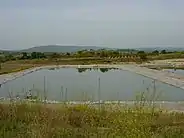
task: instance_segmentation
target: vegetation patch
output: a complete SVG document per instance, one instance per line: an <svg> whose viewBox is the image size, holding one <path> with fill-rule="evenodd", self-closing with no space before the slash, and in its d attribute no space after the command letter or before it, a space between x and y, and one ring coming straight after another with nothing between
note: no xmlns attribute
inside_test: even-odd
<svg viewBox="0 0 184 138"><path fill-rule="evenodd" d="M124 137L131 138L139 137L143 138L154 137L166 137L171 138L180 137L184 137L184 113L169 113L158 110L150 110L147 108L143 108L139 106L136 106L132 108L124 107L116 105L112 105L107 106L103 105L99 106L79 105L46 104L30 103L12 103L10 104L0 104L0 137L37 137L42 138L61 137L65 138L88 137L94 138L99 137L105 138L110 137Z"/></svg>

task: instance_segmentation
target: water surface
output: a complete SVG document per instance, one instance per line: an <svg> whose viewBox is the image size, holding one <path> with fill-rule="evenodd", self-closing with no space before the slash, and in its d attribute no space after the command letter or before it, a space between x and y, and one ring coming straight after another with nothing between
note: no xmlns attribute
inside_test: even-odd
<svg viewBox="0 0 184 138"><path fill-rule="evenodd" d="M171 69L164 69L169 72L176 73L176 74L184 76L184 70L180 69L175 69L177 70Z"/></svg>
<svg viewBox="0 0 184 138"><path fill-rule="evenodd" d="M84 100L91 100L95 101L99 99L104 100L124 100L122 101L131 100L136 100L136 97L140 97L140 92L145 91L150 96L155 90L157 95L156 100L175 101L184 101L184 90L162 83L157 81L155 82L151 79L126 71L114 69L109 70L105 69L100 69L102 70L96 69L84 69L64 68L61 69L55 69L50 70L44 69L22 77L7 83L0 88L0 97L9 97L10 95L14 97L16 96L23 97L30 91L34 95L39 97L43 99L44 97L44 90L47 99L52 100L62 101L67 100L79 101ZM45 83L43 82L45 77Z"/></svg>

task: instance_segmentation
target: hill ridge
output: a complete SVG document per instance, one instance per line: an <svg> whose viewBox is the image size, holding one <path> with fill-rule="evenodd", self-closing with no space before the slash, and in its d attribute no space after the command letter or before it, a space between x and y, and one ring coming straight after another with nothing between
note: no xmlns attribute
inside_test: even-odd
<svg viewBox="0 0 184 138"><path fill-rule="evenodd" d="M65 52L63 53L68 52L76 52L82 50L88 50L92 49L95 50L102 49L105 47L91 46L68 46L52 45L48 45L46 46L37 46L30 48L22 50L20 51L23 52ZM106 48L104 49L108 49L110 48Z"/></svg>

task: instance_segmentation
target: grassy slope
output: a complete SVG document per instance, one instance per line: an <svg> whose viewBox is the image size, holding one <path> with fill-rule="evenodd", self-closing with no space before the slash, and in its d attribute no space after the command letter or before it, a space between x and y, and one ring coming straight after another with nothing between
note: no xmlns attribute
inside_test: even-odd
<svg viewBox="0 0 184 138"><path fill-rule="evenodd" d="M59 138L61 137L66 138L76 138L89 137L94 138L99 137L103 138L112 137L123 137L133 138L137 137L141 138L158 137L166 137L171 138L180 137L184 137L184 114L180 113L172 113L172 114L160 112L153 112L136 107L131 109L114 107L109 106L108 109L102 106L101 110L90 107L86 105L71 106L61 105L52 105L30 104L0 104L0 137L6 137L4 138L13 137L27 137L52 138L50 137Z"/></svg>
<svg viewBox="0 0 184 138"><path fill-rule="evenodd" d="M1 65L0 74L0 75L3 74L11 73L16 72L22 71L23 70L28 69L34 66L32 64L28 64L24 63L26 64L21 63L23 64L16 63L6 62L8 63L4 63Z"/></svg>
<svg viewBox="0 0 184 138"><path fill-rule="evenodd" d="M68 58L50 59L41 59L27 60L23 60L9 61L1 64L0 74L5 74L9 73L16 72L27 69L32 67L46 65L55 65L59 64L60 65L64 65L69 64L69 65L88 64L104 64L119 63L136 62L136 59L131 58L129 59L123 58L125 59L115 59L117 58L111 59L106 58L92 57L87 57L85 58Z"/></svg>
<svg viewBox="0 0 184 138"><path fill-rule="evenodd" d="M169 54L162 54L155 56L148 56L149 59L154 60L160 60L173 59L177 59L184 58L184 54L182 53L173 53Z"/></svg>
<svg viewBox="0 0 184 138"><path fill-rule="evenodd" d="M16 72L30 68L34 66L47 65L54 65L58 64L62 65L67 64L75 64L73 65L80 64L100 64L117 63L115 62L120 63L133 62L140 63L140 59L128 58L123 58L115 59L117 58L112 59L95 57L86 57L84 58L69 58L51 59L42 59L28 60L24 60L10 61L2 64L2 69L0 70L0 74L5 74L13 72ZM173 59L184 58L184 54L180 53L172 53L170 54L161 54L157 56L148 56L148 59L151 60L158 60ZM183 70L183 67L179 67L182 68Z"/></svg>
<svg viewBox="0 0 184 138"><path fill-rule="evenodd" d="M68 59L52 60L48 59L32 60L22 60L12 61L6 62L1 64L0 75L2 74L13 73L11 72L16 72L30 68L37 66L48 65L54 65L58 64L62 65L69 64L73 65L82 64L99 64L110 63L105 60L101 59L70 59L66 58Z"/></svg>

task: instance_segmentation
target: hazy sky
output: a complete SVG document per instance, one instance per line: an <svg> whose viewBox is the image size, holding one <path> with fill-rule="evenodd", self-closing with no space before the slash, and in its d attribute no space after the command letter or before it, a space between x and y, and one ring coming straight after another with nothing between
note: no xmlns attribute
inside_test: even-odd
<svg viewBox="0 0 184 138"><path fill-rule="evenodd" d="M17 49L28 48L34 46L54 44L69 45L90 45L125 48L161 46L171 46L184 47L184 0L0 0L0 49Z"/></svg>

